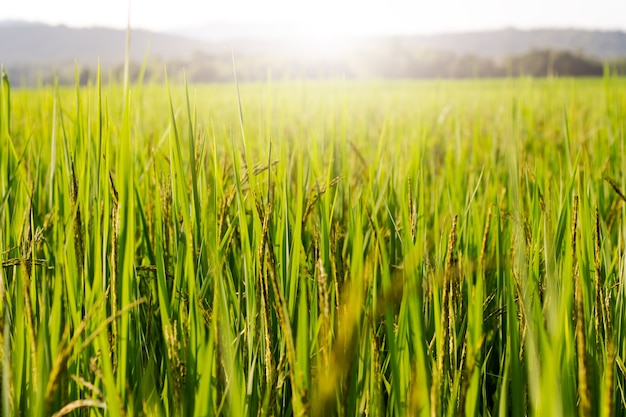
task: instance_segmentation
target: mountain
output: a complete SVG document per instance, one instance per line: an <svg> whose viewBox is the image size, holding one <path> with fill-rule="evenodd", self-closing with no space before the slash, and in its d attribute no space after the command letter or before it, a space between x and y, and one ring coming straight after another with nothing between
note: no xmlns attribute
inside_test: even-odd
<svg viewBox="0 0 626 417"><path fill-rule="evenodd" d="M210 24L187 27L171 32L173 34L208 42L214 43L237 40L253 39L262 40L270 40L282 37L287 37L291 34L298 31L299 27L283 23L276 23L272 24L266 23L239 23L223 21L217 21Z"/></svg>
<svg viewBox="0 0 626 417"><path fill-rule="evenodd" d="M126 31L101 27L89 28L72 28L64 26L51 26L43 24L15 21L0 22L0 62L7 66L16 65L37 65L54 66L76 62L84 65L95 66L99 59L103 66L117 65L124 61L126 37ZM197 51L207 49L206 43L176 35L159 33L142 30L131 30L130 60L141 62L146 54L166 60L185 58Z"/></svg>
<svg viewBox="0 0 626 417"><path fill-rule="evenodd" d="M626 31L600 31L573 29L544 29L522 30L511 28L499 30L437 34L429 35L401 36L393 38L394 42L412 49L434 49L459 54L469 54L492 59L499 59L507 56L521 54L533 50L549 49L567 51L578 53L600 60L626 57ZM214 42L222 42L226 40L236 40L255 39L259 42L271 42L276 38L285 36L292 29L287 25L258 24L254 25L218 22L211 24L182 29L173 33L200 40ZM384 39L379 37L370 39L360 37L359 42L369 41L375 43ZM384 38L386 42L390 38Z"/></svg>
<svg viewBox="0 0 626 417"><path fill-rule="evenodd" d="M0 28L3 27L10 27L23 26L21 27L36 26L40 24L36 23L27 21L15 20L9 19L7 20L0 20Z"/></svg>
<svg viewBox="0 0 626 417"><path fill-rule="evenodd" d="M172 33L160 33L137 29L131 31L131 77L139 75L139 65L147 57L146 79L162 80L164 64L168 69L168 73L182 77L183 70L191 82L232 81L232 52L236 55L238 76L242 80L265 80L269 71L276 78L318 78L340 76L355 78L439 78L490 77L521 75L538 76L554 75L573 76L593 76L602 74L604 61L621 74L626 73L626 33L617 31L559 30L555 29L535 30L504 29L495 31L388 37L362 37L349 40L327 40L328 49L319 49L319 42L296 35L288 37L289 29L285 26L216 24L191 28ZM98 62L109 75L119 79L126 49L126 30L106 28L75 28L20 21L0 21L0 62L7 70L11 79L23 86L53 82L55 75L60 83L71 84L75 78L75 64L80 65L80 83L93 79L93 71Z"/></svg>
<svg viewBox="0 0 626 417"><path fill-rule="evenodd" d="M484 58L497 59L534 50L546 49L570 51L601 60L626 57L626 33L617 31L596 31L568 29L519 30L511 28L493 31L441 34L368 39L360 38L357 43L380 47L391 41L397 46L411 50L439 50L461 55L469 54ZM100 27L90 28L75 28L17 21L0 21L0 61L6 65L28 64L51 65L77 62L92 66L99 60L103 66L123 63L126 38L126 31ZM211 53L230 51L232 47L237 51L283 51L287 43L284 38L288 26L216 23L211 25L189 28L172 33L160 33L143 30L131 30L131 61L141 62L148 51L150 56L168 60L188 58L196 52Z"/></svg>
<svg viewBox="0 0 626 417"><path fill-rule="evenodd" d="M471 54L488 58L501 58L505 56L521 54L533 50L547 49L567 51L579 53L592 58L603 60L626 56L626 32L616 31L596 31L572 29L549 29L519 30L511 28L501 30L480 32L442 34L429 36L418 36L408 37L401 40L408 46L442 50L460 54Z"/></svg>

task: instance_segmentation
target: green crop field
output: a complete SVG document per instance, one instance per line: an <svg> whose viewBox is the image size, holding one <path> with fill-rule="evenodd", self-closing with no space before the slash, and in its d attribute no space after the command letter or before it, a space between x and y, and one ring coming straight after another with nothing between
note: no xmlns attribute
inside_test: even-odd
<svg viewBox="0 0 626 417"><path fill-rule="evenodd" d="M605 416L626 413L626 248L626 80L607 76L602 79L507 79L495 81L311 81L186 87L179 79L167 85L120 85L95 80L88 87L12 89L4 76L0 96L0 338L2 416L82 415L375 416Z"/></svg>

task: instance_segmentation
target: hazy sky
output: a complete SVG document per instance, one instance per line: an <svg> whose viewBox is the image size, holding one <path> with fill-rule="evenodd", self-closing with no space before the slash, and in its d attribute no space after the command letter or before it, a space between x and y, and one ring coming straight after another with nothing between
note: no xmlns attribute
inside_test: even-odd
<svg viewBox="0 0 626 417"><path fill-rule="evenodd" d="M309 34L323 35L350 34L354 35L423 33L498 28L510 26L521 28L552 27L566 27L626 30L626 0L597 0L593 1L569 0L429 0L378 0L207 0L132 0L131 7L131 26L157 30L168 30L214 22L290 24ZM121 28L126 25L128 4L126 0L6 0L0 9L0 19L19 19L77 26L108 26Z"/></svg>

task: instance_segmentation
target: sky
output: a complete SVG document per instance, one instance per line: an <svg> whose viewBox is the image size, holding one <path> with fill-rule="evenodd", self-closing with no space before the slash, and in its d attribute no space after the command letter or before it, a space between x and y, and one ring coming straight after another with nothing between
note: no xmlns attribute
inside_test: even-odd
<svg viewBox="0 0 626 417"><path fill-rule="evenodd" d="M432 0L428 1L418 0L243 0L132 0L130 7L131 27L162 31L170 31L216 22L243 25L266 25L277 28L289 28L308 35L319 36L346 35L350 36L453 32L513 27L524 29L553 27L613 30L626 30L626 0L597 0L593 1L569 0ZM0 20L26 20L80 27L99 26L122 28L126 26L129 7L128 0L6 0L0 9Z"/></svg>

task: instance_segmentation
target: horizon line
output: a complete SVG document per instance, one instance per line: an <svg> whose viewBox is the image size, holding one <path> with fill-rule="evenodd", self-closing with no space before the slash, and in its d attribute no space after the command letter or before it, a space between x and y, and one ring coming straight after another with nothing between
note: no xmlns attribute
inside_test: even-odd
<svg viewBox="0 0 626 417"><path fill-rule="evenodd" d="M522 32L545 31L570 31L626 33L626 28L593 27L570 25L539 26L509 25L505 24L501 26L494 26L482 28L466 28L424 31L417 30L413 31L401 30L396 32L382 31L375 33L361 33L357 34L341 33L335 35L340 38L391 38L396 37L427 36L440 36L462 34L471 34L487 32L515 31ZM150 27L132 25L132 18L130 29L155 33L173 35L185 35L185 31L208 29L212 25L218 25L235 27L240 26L253 25L253 30L268 27L288 29L302 26L296 22L279 22L237 21L224 19L179 26L175 28L164 28L158 29ZM13 25L40 25L54 28L85 29L104 29L125 31L127 27L115 25L91 24L80 25L63 22L49 22L38 20L9 18L0 20L0 27ZM267 39L281 38L294 35L287 30L283 32L268 33L261 37ZM228 34L220 38L243 38L260 35L247 32L239 34ZM314 34L300 33L294 34L298 37L318 37Z"/></svg>

